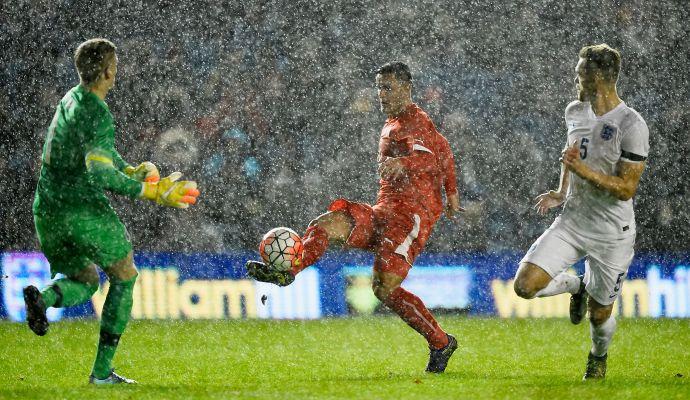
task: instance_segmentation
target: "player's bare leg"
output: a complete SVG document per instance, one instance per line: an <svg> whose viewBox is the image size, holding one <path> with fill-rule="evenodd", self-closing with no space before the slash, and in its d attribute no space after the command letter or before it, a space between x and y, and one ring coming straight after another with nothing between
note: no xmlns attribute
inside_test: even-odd
<svg viewBox="0 0 690 400"><path fill-rule="evenodd" d="M542 268L532 263L522 262L519 268L514 281L514 291L520 298L530 299L534 298L539 291L547 287L553 278Z"/></svg>
<svg viewBox="0 0 690 400"><path fill-rule="evenodd" d="M607 365L607 355L610 342L616 329L616 322L615 318L611 316L613 305L601 305L589 295L590 330L592 341L592 347L589 353L586 370L582 380L605 378Z"/></svg>
<svg viewBox="0 0 690 400"><path fill-rule="evenodd" d="M514 283L514 289L517 295L526 299L531 299L535 297L547 297L565 293L571 293L570 308L570 318L572 323L579 324L585 314L587 305L586 294L582 280L582 276L577 276L564 272L561 273L552 278L544 269L532 263L522 262L518 270Z"/></svg>
<svg viewBox="0 0 690 400"><path fill-rule="evenodd" d="M109 280L110 284L104 305L101 320L100 337L97 354L92 373L89 379L90 383L99 385L106 384L135 383L135 381L117 375L111 365L121 336L125 329L130 317L133 300L132 293L138 273L134 265L132 251L125 258L104 269Z"/></svg>
<svg viewBox="0 0 690 400"><path fill-rule="evenodd" d="M247 261L246 267L250 276L259 281L273 283L280 286L287 286L293 282L297 274L309 266L314 264L325 252L328 246L330 241L345 242L349 236L354 226L354 221L345 211L332 211L321 215L315 219L311 221L302 239L303 249L302 254L297 263L291 271L280 271L272 270L266 267L265 263L258 261Z"/></svg>
<svg viewBox="0 0 690 400"><path fill-rule="evenodd" d="M404 289L400 286L404 278L393 273L383 272L375 270L373 277L372 286L375 296L393 311L411 327L424 336L429 345L430 353L429 363L426 368L426 372L440 373L444 371L451 356L458 346L457 341L453 336L445 333L419 297ZM377 255L377 263L382 259Z"/></svg>

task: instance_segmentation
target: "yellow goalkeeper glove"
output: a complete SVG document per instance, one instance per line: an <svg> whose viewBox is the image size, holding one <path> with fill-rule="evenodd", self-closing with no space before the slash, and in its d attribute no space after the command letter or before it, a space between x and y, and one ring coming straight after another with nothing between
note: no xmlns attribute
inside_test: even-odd
<svg viewBox="0 0 690 400"><path fill-rule="evenodd" d="M147 161L140 164L136 167L129 166L125 168L124 172L133 179L137 180L141 182L158 182L160 179L160 175L158 170L156 166L152 163Z"/></svg>
<svg viewBox="0 0 690 400"><path fill-rule="evenodd" d="M200 193L197 189L197 185L195 181L177 181L183 175L179 172L175 172L170 175L162 179L158 182L143 182L143 188L141 197L154 201L164 206L179 208L188 208L190 204L195 204Z"/></svg>

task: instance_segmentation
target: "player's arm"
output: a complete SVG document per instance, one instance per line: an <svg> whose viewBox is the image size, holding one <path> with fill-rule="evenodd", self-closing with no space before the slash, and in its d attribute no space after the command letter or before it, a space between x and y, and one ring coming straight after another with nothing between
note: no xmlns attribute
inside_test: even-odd
<svg viewBox="0 0 690 400"><path fill-rule="evenodd" d="M403 168L408 175L411 175L417 173L429 173L435 171L437 167L437 157L427 145L417 140L412 145L412 149L411 154L400 158Z"/></svg>
<svg viewBox="0 0 690 400"><path fill-rule="evenodd" d="M181 176L179 172L174 173L159 182L139 182L116 168L113 160L114 146L114 129L109 115L101 115L92 126L94 130L94 138L85 155L85 162L87 170L90 174L94 183L102 188L131 197L139 197L154 201L162 205L179 208L185 208L195 203L199 192L196 187L196 183L192 181L178 181Z"/></svg>
<svg viewBox="0 0 690 400"><path fill-rule="evenodd" d="M93 147L86 153L85 160L87 169L91 176L94 183L100 187L114 192L132 197L138 197L143 191L142 183L131 178L116 168L110 151L101 147Z"/></svg>
<svg viewBox="0 0 690 400"><path fill-rule="evenodd" d="M443 182L446 194L446 202L445 213L448 218L453 218L457 212L464 212L465 210L460 204L459 194L457 184L457 177L455 165L455 159L449 144L446 138L439 134L441 138L439 149L440 153L441 170L443 174Z"/></svg>
<svg viewBox="0 0 690 400"><path fill-rule="evenodd" d="M125 176L138 182L156 182L160 180L160 176L157 168L152 162L145 162L136 167L130 165L123 159L115 149L110 154L105 150L100 148L98 149L92 149L87 155L87 167L92 174L105 177L103 182L106 186L101 187L123 194L128 194L119 192L117 187L123 186L117 183L118 179L114 177L124 174ZM115 170L122 174L113 174L108 171L107 165L111 165ZM100 161L106 164L93 164L94 161ZM116 186L110 188L111 184Z"/></svg>
<svg viewBox="0 0 690 400"><path fill-rule="evenodd" d="M101 148L94 148L87 153L86 158L87 168L96 184L105 189L131 197L138 197L154 201L165 206L179 208L186 208L191 204L195 204L199 193L195 181L178 181L182 174L178 171L157 182L140 182L128 176L115 168L109 152Z"/></svg>
<svg viewBox="0 0 690 400"><path fill-rule="evenodd" d="M534 207L540 215L545 215L552 208L562 205L565 201L570 179L570 172L563 163L561 165L559 183L559 188L556 190L550 190L537 196L534 200L536 202ZM566 126L569 126L568 121L570 115L574 107L578 107L579 101L573 101L566 107L564 115L566 124ZM562 162L564 155L568 148L567 140L562 152L560 161Z"/></svg>
<svg viewBox="0 0 690 400"><path fill-rule="evenodd" d="M541 194L535 198L536 203L534 207L540 215L545 215L550 209L561 205L565 201L570 179L570 173L564 164L561 164L559 183L559 186L557 190L550 190L547 192ZM562 153L563 156L568 149L567 144Z"/></svg>
<svg viewBox="0 0 690 400"><path fill-rule="evenodd" d="M580 158L580 152L576 142L567 149L563 158L563 163L568 169L596 187L608 192L620 200L626 201L632 198L636 193L641 176L645 168L649 147L649 133L646 123L640 119L634 119L626 126L622 126L621 153L617 168L617 174L611 176L597 172L588 167Z"/></svg>
<svg viewBox="0 0 690 400"><path fill-rule="evenodd" d="M593 170L586 165L580 158L580 151L576 144L565 152L562 162L566 168L597 187L608 192L620 200L626 201L632 198L635 194L642 174L646 164L643 159L639 162L632 162L622 160L618 162L618 171L617 175L607 175Z"/></svg>
<svg viewBox="0 0 690 400"><path fill-rule="evenodd" d="M111 153L114 167L118 170L122 172L124 172L129 168L133 168L131 165L124 160L117 150L113 149L112 154Z"/></svg>
<svg viewBox="0 0 690 400"><path fill-rule="evenodd" d="M116 149L113 149L112 156L113 165L117 170L122 172L131 178L141 182L156 182L160 180L160 175L156 166L151 162L147 161L142 163L135 167L125 161Z"/></svg>
<svg viewBox="0 0 690 400"><path fill-rule="evenodd" d="M382 138L379 147L383 160L379 165L379 174L384 180L398 179L416 174L435 171L437 167L437 162L436 155L422 142L414 139L412 135L401 138Z"/></svg>
<svg viewBox="0 0 690 400"><path fill-rule="evenodd" d="M158 182L160 179L160 174L158 168L151 162L148 161L141 163L136 167L130 165L126 165L122 170L123 172L131 178L141 182Z"/></svg>
<svg viewBox="0 0 690 400"><path fill-rule="evenodd" d="M412 155L401 157L386 157L379 165L379 175L384 179L389 180L393 180L411 176L411 175L434 171L436 167L436 159L434 155L415 151Z"/></svg>
<svg viewBox="0 0 690 400"><path fill-rule="evenodd" d="M565 198L568 186L569 186L570 180L570 171L568 171L564 164L561 163L561 169L559 182L559 186L556 192L561 196Z"/></svg>

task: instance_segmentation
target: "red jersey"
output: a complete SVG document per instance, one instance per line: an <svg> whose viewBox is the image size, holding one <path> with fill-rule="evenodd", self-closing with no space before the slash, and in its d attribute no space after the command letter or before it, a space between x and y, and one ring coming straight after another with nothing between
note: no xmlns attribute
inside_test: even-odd
<svg viewBox="0 0 690 400"><path fill-rule="evenodd" d="M422 213L436 221L443 211L442 188L445 188L446 195L456 194L457 188L454 158L447 139L439 133L428 115L413 102L400 115L387 119L382 129L379 145L378 160L379 164L391 157L396 157L402 160L405 171L403 178L391 180L381 179L377 201L377 205L384 207L392 206L416 213Z"/></svg>

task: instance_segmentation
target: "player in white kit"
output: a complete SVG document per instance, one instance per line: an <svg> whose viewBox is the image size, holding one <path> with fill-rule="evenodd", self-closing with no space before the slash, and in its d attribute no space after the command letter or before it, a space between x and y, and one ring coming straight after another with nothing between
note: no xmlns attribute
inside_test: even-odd
<svg viewBox="0 0 690 400"><path fill-rule="evenodd" d="M608 347L616 327L616 320L610 315L633 258L636 229L632 198L635 194L644 168L649 149L649 131L643 118L618 97L616 86L620 65L620 52L604 44L581 48L576 69L578 98L566 107L565 116L568 132L567 144L562 153L560 188L537 196L535 208L542 214L564 203L562 212L530 248L522 260L516 274L514 289L519 296L527 299L570 293L570 319L575 324L579 324L589 308L592 345L583 379L605 378ZM585 274L580 277L564 272L585 256Z"/></svg>

